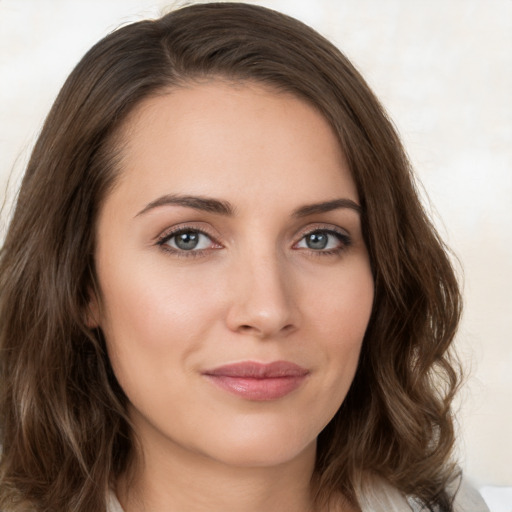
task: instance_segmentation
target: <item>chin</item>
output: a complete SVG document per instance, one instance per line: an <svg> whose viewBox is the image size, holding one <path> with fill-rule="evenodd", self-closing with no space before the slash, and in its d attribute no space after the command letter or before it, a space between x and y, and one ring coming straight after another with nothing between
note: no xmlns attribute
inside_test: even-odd
<svg viewBox="0 0 512 512"><path fill-rule="evenodd" d="M316 439L310 440L297 439L292 435L276 435L276 431L269 435L260 435L253 431L249 436L227 439L223 442L219 440L215 445L216 449L211 451L209 456L233 467L267 467L283 465L304 457L311 457L313 461L316 453Z"/></svg>

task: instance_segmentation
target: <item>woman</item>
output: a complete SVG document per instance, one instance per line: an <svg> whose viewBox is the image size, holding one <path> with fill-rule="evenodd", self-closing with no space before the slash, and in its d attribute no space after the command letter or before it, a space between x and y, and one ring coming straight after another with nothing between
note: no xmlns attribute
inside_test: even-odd
<svg viewBox="0 0 512 512"><path fill-rule="evenodd" d="M460 295L446 250L421 208L405 154L393 127L367 85L344 56L321 36L297 21L267 9L244 4L216 3L185 7L154 21L144 21L121 28L94 46L73 71L52 108L29 162L0 260L1 426L0 509L7 511L264 510L433 510L482 510L461 490L451 455L454 438L451 402L458 385L458 371L449 351L460 315Z"/></svg>

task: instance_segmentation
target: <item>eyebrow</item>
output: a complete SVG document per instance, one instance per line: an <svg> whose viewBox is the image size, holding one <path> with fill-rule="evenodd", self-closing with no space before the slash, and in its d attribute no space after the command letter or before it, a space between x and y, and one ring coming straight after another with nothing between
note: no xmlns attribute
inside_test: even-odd
<svg viewBox="0 0 512 512"><path fill-rule="evenodd" d="M293 216L299 218L315 214L324 213L338 209L347 208L352 210L359 214L362 214L362 207L352 200L345 198L341 198L324 202L307 205L300 207L293 212Z"/></svg>
<svg viewBox="0 0 512 512"><path fill-rule="evenodd" d="M227 216L233 216L235 212L235 208L228 201L205 197L188 195L169 194L160 197L149 203L140 211L136 215L136 217L144 214L151 210L164 206L180 206L222 215ZM352 210L360 214L363 208L354 201L346 198L341 198L323 202L306 205L300 207L293 211L292 217L300 218L315 214L324 213L338 209L347 208Z"/></svg>
<svg viewBox="0 0 512 512"><path fill-rule="evenodd" d="M234 207L227 201L210 198L205 198L200 196L182 195L172 194L162 196L146 205L141 211L137 213L136 217L156 208L163 206L172 205L181 206L211 213L214 213L227 216L234 216Z"/></svg>

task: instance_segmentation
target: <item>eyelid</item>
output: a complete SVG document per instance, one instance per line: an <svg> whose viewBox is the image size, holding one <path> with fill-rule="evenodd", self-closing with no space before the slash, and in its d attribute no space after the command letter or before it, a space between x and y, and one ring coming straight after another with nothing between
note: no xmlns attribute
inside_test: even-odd
<svg viewBox="0 0 512 512"><path fill-rule="evenodd" d="M159 234L154 240L155 245L159 246L161 249L179 256L188 257L199 256L210 251L220 249L224 247L218 240L218 236L213 234L209 228L202 223L188 222L184 222L166 229ZM292 244L292 249L307 251L319 255L326 255L340 253L352 245L352 240L351 236L347 230L336 225L323 223L317 223L307 226L300 230L296 237L296 241ZM166 244L171 238L187 231L192 231L202 234L210 239L212 243L212 247L200 249L183 250ZM341 246L329 249L313 249L296 247L306 236L316 232L325 232L337 237Z"/></svg>
<svg viewBox="0 0 512 512"><path fill-rule="evenodd" d="M309 225L300 231L292 247L293 248L309 251L318 255L339 253L352 245L352 238L347 230L338 226L331 224L319 224ZM318 250L296 247L305 237L316 232L323 232L331 234L339 238L341 246L337 248L324 250Z"/></svg>
<svg viewBox="0 0 512 512"><path fill-rule="evenodd" d="M323 223L316 223L311 225L311 224L300 230L297 236L299 240L300 239L309 234L313 233L317 231L324 231L334 233L344 237L352 238L348 230L341 227L333 224Z"/></svg>
<svg viewBox="0 0 512 512"><path fill-rule="evenodd" d="M158 235L155 239L155 244L163 249L163 250L177 254L187 256L198 255L210 250L220 249L224 246L217 240L218 237L211 233L211 230L205 228L203 224L189 223L181 223L165 230ZM215 247L187 251L174 248L170 246L166 246L166 243L175 236L188 231L197 232L209 238Z"/></svg>
<svg viewBox="0 0 512 512"><path fill-rule="evenodd" d="M217 239L217 236L210 227L203 222L186 221L164 228L158 235L154 237L154 241L157 242L169 237L174 234L189 230L192 231L196 231L205 234L213 239Z"/></svg>

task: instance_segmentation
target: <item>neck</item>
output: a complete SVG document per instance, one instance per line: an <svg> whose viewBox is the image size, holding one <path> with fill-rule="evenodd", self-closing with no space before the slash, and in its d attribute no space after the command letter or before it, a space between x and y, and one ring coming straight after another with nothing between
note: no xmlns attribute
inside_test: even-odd
<svg viewBox="0 0 512 512"><path fill-rule="evenodd" d="M249 466L233 466L169 443L165 450L158 446L142 442L144 449L143 456L138 458L131 478L125 477L118 482L117 494L125 512L132 512L144 510L155 512L167 512L188 510L186 512L226 512L230 511L251 512L292 510L296 512L311 512L312 506L311 477L313 473L316 447L313 443L294 459L277 465L253 467Z"/></svg>

